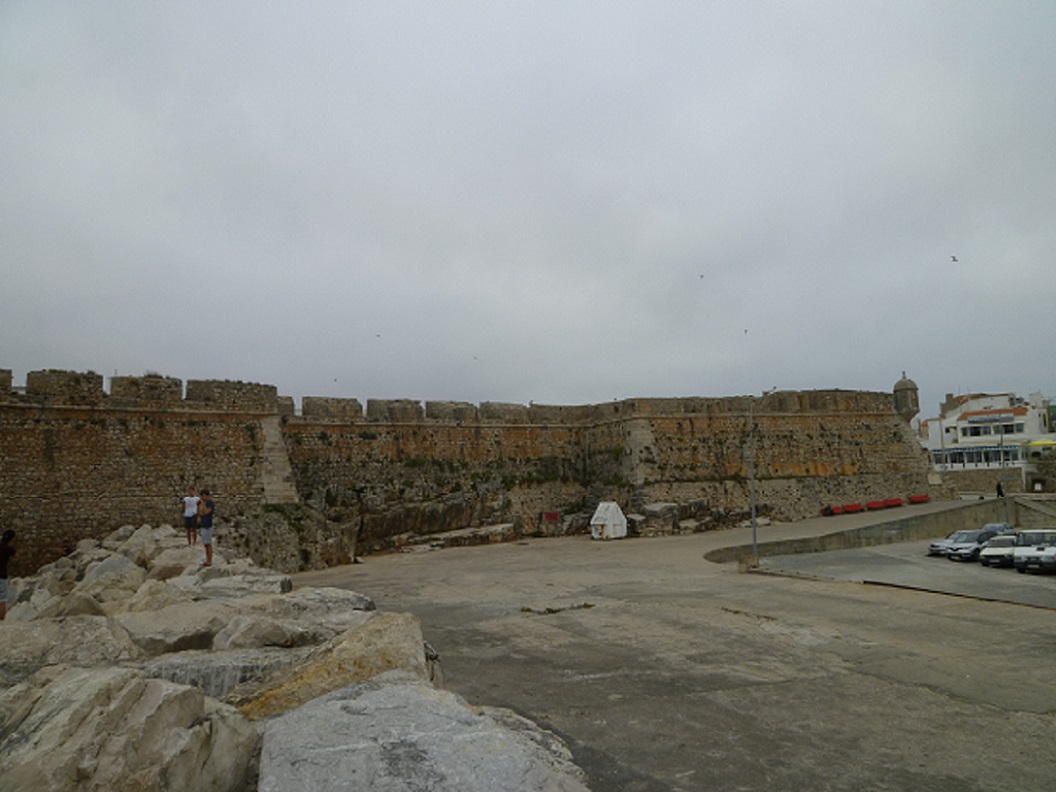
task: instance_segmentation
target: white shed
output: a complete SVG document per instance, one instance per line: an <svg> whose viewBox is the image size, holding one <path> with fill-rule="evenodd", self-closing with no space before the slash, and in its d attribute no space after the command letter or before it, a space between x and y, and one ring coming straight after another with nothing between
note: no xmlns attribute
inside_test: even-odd
<svg viewBox="0 0 1056 792"><path fill-rule="evenodd" d="M592 538L597 539L610 539L627 537L627 520L617 502L600 502L590 522Z"/></svg>

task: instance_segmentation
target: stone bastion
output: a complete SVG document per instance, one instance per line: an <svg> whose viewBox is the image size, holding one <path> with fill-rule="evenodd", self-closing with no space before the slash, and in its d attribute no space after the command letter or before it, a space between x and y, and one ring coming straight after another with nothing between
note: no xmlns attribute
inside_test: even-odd
<svg viewBox="0 0 1056 792"><path fill-rule="evenodd" d="M485 536L555 535L585 531L595 504L614 499L631 517L632 531L643 535L720 529L743 522L750 514L750 481L754 476L758 515L786 521L815 514L825 505L928 494L930 465L893 393L846 390L778 391L760 396L645 398L572 406L498 403L303 397L300 408L273 385L215 380L181 380L157 374L112 377L107 392L101 374L50 370L29 372L24 388L15 387L10 370L0 369L0 520L21 533L20 575L61 556L81 540L129 523L179 524L179 500L188 486L211 489L218 505L218 542L283 572L349 562L358 555L411 547L466 528L506 527Z"/></svg>

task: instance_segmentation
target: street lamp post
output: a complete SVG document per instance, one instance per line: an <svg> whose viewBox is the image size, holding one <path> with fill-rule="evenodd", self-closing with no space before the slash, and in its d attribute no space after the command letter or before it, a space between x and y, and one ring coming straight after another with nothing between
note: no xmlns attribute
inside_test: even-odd
<svg viewBox="0 0 1056 792"><path fill-rule="evenodd" d="M1010 524L1006 474L1006 465L1004 441L1005 435L1005 427L1003 423L1000 426L1000 453L1001 467L1000 474L1001 490L1004 502L1005 522Z"/></svg>
<svg viewBox="0 0 1056 792"><path fill-rule="evenodd" d="M754 421L754 395L749 402L749 432L750 436L749 457L750 501L753 556L753 564L758 565L759 559L757 537L757 515L755 469L756 439L756 425Z"/></svg>

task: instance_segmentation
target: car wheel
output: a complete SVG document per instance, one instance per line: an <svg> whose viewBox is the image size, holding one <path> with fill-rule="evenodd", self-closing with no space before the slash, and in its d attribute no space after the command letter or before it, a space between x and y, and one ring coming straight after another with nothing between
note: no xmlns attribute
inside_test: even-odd
<svg viewBox="0 0 1056 792"><path fill-rule="evenodd" d="M1025 573L1026 571L1025 567L1020 567L1016 566L1016 571L1020 573Z"/></svg>
<svg viewBox="0 0 1056 792"><path fill-rule="evenodd" d="M987 567L989 566L989 562L987 558L980 558L979 560L982 566Z"/></svg>

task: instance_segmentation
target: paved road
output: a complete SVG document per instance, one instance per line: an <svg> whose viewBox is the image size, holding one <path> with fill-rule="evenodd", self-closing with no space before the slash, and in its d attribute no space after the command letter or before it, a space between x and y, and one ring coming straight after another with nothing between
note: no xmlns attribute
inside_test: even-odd
<svg viewBox="0 0 1056 792"><path fill-rule="evenodd" d="M510 707L565 737L596 792L699 790L935 790L939 792L1052 790L1056 781L1056 689L1053 658L1056 647L1056 610L837 580L738 573L736 565L707 563L704 553L742 537L733 532L607 542L575 537L367 558L365 564L296 576L297 585L340 585L371 595L382 610L412 611L422 619L424 635L441 655L445 686L475 703ZM979 569L921 556L917 547L877 548L841 559L817 554L811 574L837 569L868 569L872 578L908 565L1006 583L1023 577L1014 572ZM820 526L762 528L762 540ZM1056 588L1056 578L1030 577L1030 586ZM766 569L792 565L782 559L766 559Z"/></svg>
<svg viewBox="0 0 1056 792"><path fill-rule="evenodd" d="M978 563L954 562L942 557L927 556L928 541L911 542L860 549L764 558L761 567L766 571L808 575L835 580L884 584L1040 607L1056 609L1056 576L1018 573L1010 568L986 568Z"/></svg>

